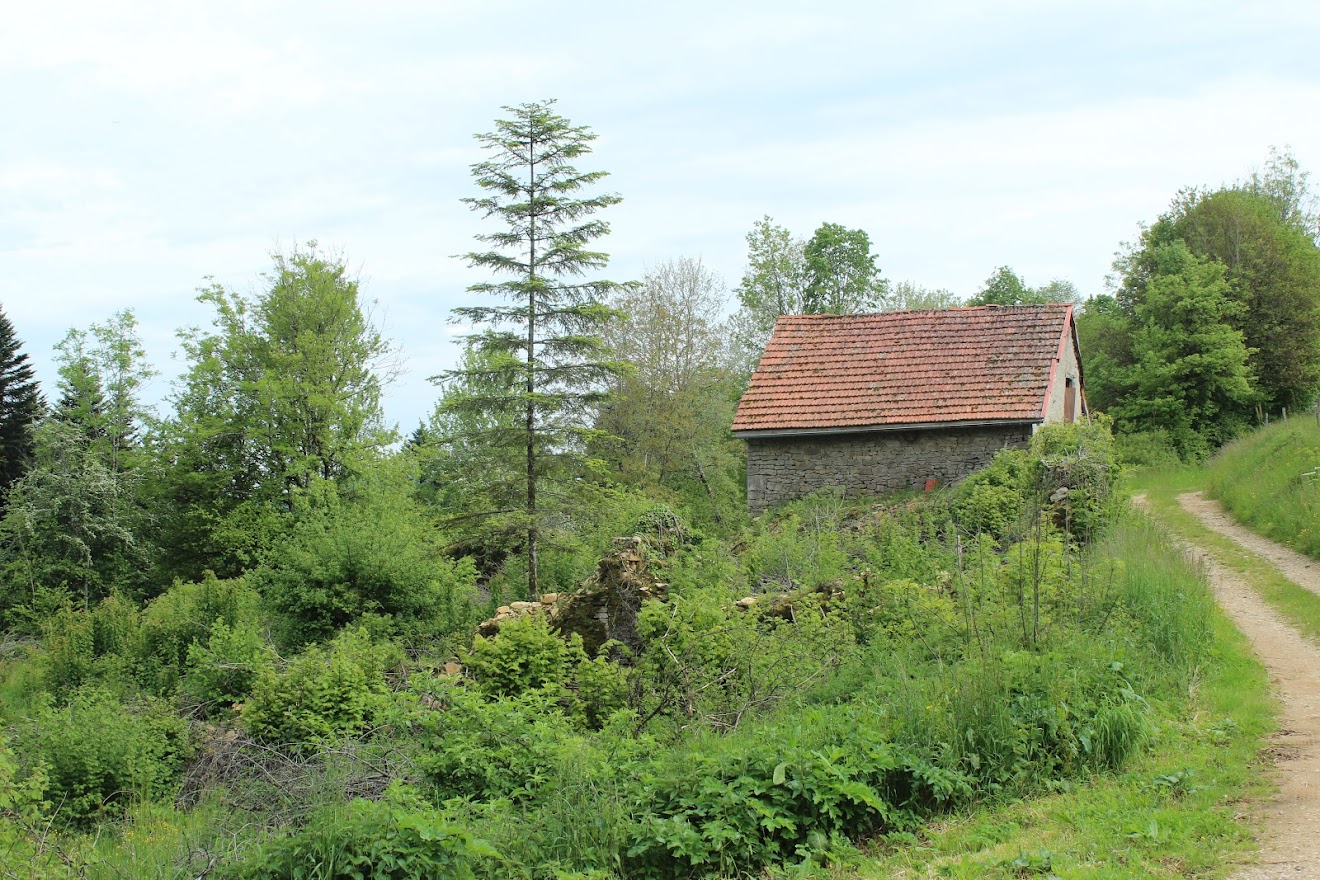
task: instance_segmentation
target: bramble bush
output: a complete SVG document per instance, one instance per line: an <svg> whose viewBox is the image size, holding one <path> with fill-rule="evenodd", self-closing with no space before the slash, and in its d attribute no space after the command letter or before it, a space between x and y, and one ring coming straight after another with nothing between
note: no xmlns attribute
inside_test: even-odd
<svg viewBox="0 0 1320 880"><path fill-rule="evenodd" d="M48 781L44 766L39 763L24 776L20 772L19 762L9 746L0 740L0 876L18 877L35 875L30 872L40 870L43 877L75 877L73 866L65 866L49 852L50 804L47 798Z"/></svg>
<svg viewBox="0 0 1320 880"><path fill-rule="evenodd" d="M491 696L515 696L525 692L563 683L567 677L571 661L575 659L572 643L551 630L544 618L537 615L507 621L501 625L499 632L489 638L477 634L470 650L462 653L460 657L481 690ZM585 657L580 637L575 648Z"/></svg>
<svg viewBox="0 0 1320 880"><path fill-rule="evenodd" d="M844 612L852 623L857 641L862 645L878 639L908 642L920 639L930 644L942 645L963 634L963 617L949 585L950 575L946 571L929 586L910 579L878 577L868 570L861 573L845 585Z"/></svg>

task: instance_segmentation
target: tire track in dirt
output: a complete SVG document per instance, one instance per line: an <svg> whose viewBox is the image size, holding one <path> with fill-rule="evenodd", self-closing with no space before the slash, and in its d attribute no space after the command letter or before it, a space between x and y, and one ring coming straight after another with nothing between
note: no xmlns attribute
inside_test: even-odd
<svg viewBox="0 0 1320 880"><path fill-rule="evenodd" d="M1272 757L1279 775L1280 793L1270 802L1259 807L1263 828L1259 861L1232 874L1235 880L1274 880L1278 878L1320 878L1320 649L1281 619L1238 575L1216 563L1207 551L1194 549L1204 564L1217 600L1249 642L1266 667L1282 705L1282 729L1273 737ZM1228 519L1217 503L1198 492L1181 495L1178 502L1207 527L1233 540L1242 548L1272 562L1288 579L1320 595L1320 564L1247 530Z"/></svg>

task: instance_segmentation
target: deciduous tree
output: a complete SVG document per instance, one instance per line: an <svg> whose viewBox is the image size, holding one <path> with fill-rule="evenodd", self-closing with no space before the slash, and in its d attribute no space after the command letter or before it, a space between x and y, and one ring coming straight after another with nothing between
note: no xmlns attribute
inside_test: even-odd
<svg viewBox="0 0 1320 880"><path fill-rule="evenodd" d="M1137 311L1138 325L1132 341L1134 359L1130 393L1114 412L1130 428L1168 430L1183 457L1195 458L1231 437L1246 422L1246 415L1255 398L1243 335L1230 322L1241 308L1231 299L1223 265L1194 256L1181 241L1159 248L1154 255L1156 268Z"/></svg>
<svg viewBox="0 0 1320 880"><path fill-rule="evenodd" d="M1012 305L1054 303L1059 302L1080 303L1081 297L1074 284L1063 279L1055 279L1040 287L1032 288L1008 266L999 266L987 279L980 290L968 301L968 305Z"/></svg>
<svg viewBox="0 0 1320 880"><path fill-rule="evenodd" d="M1267 196L1244 189L1231 189L1200 196L1172 225L1172 233L1199 256L1223 263L1230 286L1229 296L1240 305L1232 321L1252 351L1250 363L1266 408L1277 411L1281 407L1295 409L1309 404L1320 385L1320 252L1312 238L1282 216L1281 206Z"/></svg>
<svg viewBox="0 0 1320 880"><path fill-rule="evenodd" d="M880 275L867 233L830 222L823 223L808 242L801 240L766 216L756 222L746 238L748 249L747 265L736 291L741 308L732 321L732 335L737 341L747 371L754 365L777 319L785 314L860 313L882 309L889 284Z"/></svg>
<svg viewBox="0 0 1320 880"><path fill-rule="evenodd" d="M1300 165L1290 149L1271 147L1269 157L1263 170L1254 172L1247 181L1237 187L1265 197L1275 206L1279 219L1320 244L1320 199L1310 186L1310 173L1301 169Z"/></svg>
<svg viewBox="0 0 1320 880"><path fill-rule="evenodd" d="M910 281L902 281L893 285L885 304L888 311L938 309L946 309L962 305L963 299L948 289L930 289Z"/></svg>
<svg viewBox="0 0 1320 880"><path fill-rule="evenodd" d="M394 373L393 346L381 335L361 299L359 285L342 258L326 255L313 243L276 256L264 290L247 296L215 284L201 290L198 299L216 310L210 329L191 328L180 335L189 367L173 398L175 414L163 424L157 444L164 463L161 491L178 518L166 529L176 547L170 557L186 569L176 573L195 578L204 567L231 576L256 561L271 524L290 508L292 495L317 480L336 480L354 473L394 437L383 423L380 393Z"/></svg>
<svg viewBox="0 0 1320 880"><path fill-rule="evenodd" d="M734 401L739 391L725 322L721 318L727 295L723 281L704 267L699 259L676 258L648 268L639 286L622 290L611 302L621 317L604 335L615 358L633 365L614 380L614 395L601 410L597 424L614 438L611 456L620 472L635 480L685 494L689 486L705 498L701 506L718 518L718 501L728 501L732 458L727 448Z"/></svg>
<svg viewBox="0 0 1320 880"><path fill-rule="evenodd" d="M804 312L816 314L832 313L837 314L875 311L880 309L888 289L888 282L881 277L868 234L862 229L849 229L839 224L826 222L818 228L803 249L807 272Z"/></svg>

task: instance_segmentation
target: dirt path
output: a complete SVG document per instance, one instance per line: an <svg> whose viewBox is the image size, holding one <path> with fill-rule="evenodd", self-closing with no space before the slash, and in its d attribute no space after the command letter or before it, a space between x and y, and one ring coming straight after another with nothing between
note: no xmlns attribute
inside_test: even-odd
<svg viewBox="0 0 1320 880"><path fill-rule="evenodd" d="M1320 561L1315 560L1257 534L1231 520L1216 501L1205 498L1201 492L1183 494L1178 498L1184 508L1198 517L1205 526L1233 540L1245 549L1269 561L1288 579L1320 596Z"/></svg>
<svg viewBox="0 0 1320 880"><path fill-rule="evenodd" d="M1271 880L1275 878L1320 878L1320 649L1289 626L1237 576L1200 552L1218 601L1248 639L1266 667L1283 705L1282 729L1274 739L1273 753L1280 776L1280 795L1261 809L1264 828L1260 860L1233 874L1234 880ZM1228 519L1217 503L1196 492L1179 496L1179 503L1209 528L1233 539L1243 548L1272 562L1283 574L1301 586L1320 595L1320 564L1244 529Z"/></svg>

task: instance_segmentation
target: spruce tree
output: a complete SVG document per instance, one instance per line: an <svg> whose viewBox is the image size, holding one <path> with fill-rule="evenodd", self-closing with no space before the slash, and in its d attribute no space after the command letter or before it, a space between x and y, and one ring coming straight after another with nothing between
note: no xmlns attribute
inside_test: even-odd
<svg viewBox="0 0 1320 880"><path fill-rule="evenodd" d="M31 456L33 444L32 429L41 409L38 387L32 368L10 321L0 306L0 495L7 492L8 488L25 472Z"/></svg>
<svg viewBox="0 0 1320 880"><path fill-rule="evenodd" d="M553 100L503 108L512 118L497 121L495 131L475 136L490 157L471 167L481 195L462 200L485 218L496 218L504 228L475 236L491 249L465 254L468 265L490 270L499 280L474 284L467 290L505 302L455 308L455 320L486 327L469 337L475 355L469 366L435 378L456 381L469 391L447 396L444 406L455 412L484 413L490 426L478 440L493 450L517 448L524 465L519 530L525 540L530 594L539 596L538 545L542 536L542 481L552 480L581 452L580 433L589 422L589 408L603 396L603 381L615 372L605 355L600 331L614 313L603 302L616 283L583 277L607 265L608 254L587 249L590 242L608 233L608 225L591 215L620 201L618 194L577 195L607 177L606 171L580 172L571 163L588 152L597 135L553 112Z"/></svg>

